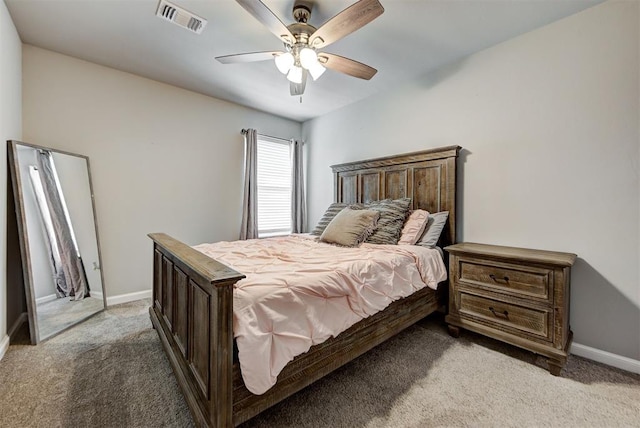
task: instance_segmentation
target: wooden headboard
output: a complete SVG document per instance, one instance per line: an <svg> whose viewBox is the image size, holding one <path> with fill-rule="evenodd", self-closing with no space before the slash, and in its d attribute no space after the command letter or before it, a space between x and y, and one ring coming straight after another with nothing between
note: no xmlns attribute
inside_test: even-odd
<svg viewBox="0 0 640 428"><path fill-rule="evenodd" d="M461 146L449 146L434 149L342 164L331 166L334 176L334 198L335 202L355 203L360 202L364 203L387 198L396 199L406 197L412 198L412 209L423 209L433 213L441 211L449 211L448 223L440 238L439 245L443 247L456 242L456 162Z"/></svg>

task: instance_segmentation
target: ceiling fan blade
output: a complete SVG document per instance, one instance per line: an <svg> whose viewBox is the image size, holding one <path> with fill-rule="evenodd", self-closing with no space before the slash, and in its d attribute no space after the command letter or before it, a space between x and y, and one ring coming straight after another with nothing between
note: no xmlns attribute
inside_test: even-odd
<svg viewBox="0 0 640 428"><path fill-rule="evenodd" d="M241 63L264 61L273 59L273 57L284 52L278 51L264 51L262 52L257 52L238 54L229 55L216 57L215 59L224 64Z"/></svg>
<svg viewBox="0 0 640 428"><path fill-rule="evenodd" d="M357 30L372 21L383 13L384 9L378 0L360 0L342 11L324 24L310 36L310 45L316 48L322 48L340 39Z"/></svg>
<svg viewBox="0 0 640 428"><path fill-rule="evenodd" d="M303 81L299 84L291 82L290 83L290 95L293 96L299 96L303 95L306 85L308 71L303 69L302 80Z"/></svg>
<svg viewBox="0 0 640 428"><path fill-rule="evenodd" d="M370 80L377 72L377 70L367 65L351 59L334 54L326 53L323 52L317 55L321 64L327 68L358 78L366 80Z"/></svg>
<svg viewBox="0 0 640 428"><path fill-rule="evenodd" d="M295 43L295 38L288 28L284 24L261 0L236 0L239 4L265 26L275 35L284 42L290 44Z"/></svg>

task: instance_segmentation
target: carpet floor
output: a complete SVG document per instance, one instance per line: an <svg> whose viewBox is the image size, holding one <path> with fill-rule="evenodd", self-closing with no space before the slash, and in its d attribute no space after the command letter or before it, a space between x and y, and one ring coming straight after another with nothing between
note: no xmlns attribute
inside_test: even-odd
<svg viewBox="0 0 640 428"><path fill-rule="evenodd" d="M420 322L361 357L246 423L243 427L421 427L463 426L484 427L546 426L569 427L640 426L640 376L571 355L561 377L549 375L544 358L465 331L457 340L448 335L440 317L435 315ZM81 324L37 346L13 343L0 363L0 427L192 427L193 422L156 333L151 327L148 312L149 301L142 300L112 307Z"/></svg>

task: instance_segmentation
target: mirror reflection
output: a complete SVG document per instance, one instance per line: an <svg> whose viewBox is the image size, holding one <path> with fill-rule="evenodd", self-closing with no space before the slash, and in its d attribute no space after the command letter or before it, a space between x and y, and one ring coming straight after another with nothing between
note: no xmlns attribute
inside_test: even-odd
<svg viewBox="0 0 640 428"><path fill-rule="evenodd" d="M21 249L32 343L37 343L54 335L104 309L105 301L100 263L100 258L88 158L84 156L18 142L10 142L10 157L13 187L19 226Z"/></svg>

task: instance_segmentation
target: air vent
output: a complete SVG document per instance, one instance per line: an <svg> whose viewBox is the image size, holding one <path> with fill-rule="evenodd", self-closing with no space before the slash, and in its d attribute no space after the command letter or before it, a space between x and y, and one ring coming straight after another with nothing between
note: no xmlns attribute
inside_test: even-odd
<svg viewBox="0 0 640 428"><path fill-rule="evenodd" d="M201 34L207 23L206 20L171 3L165 0L161 0L157 8L156 16L164 19L198 34Z"/></svg>

